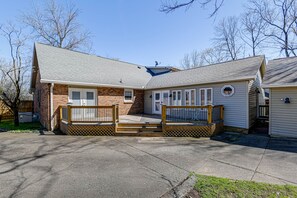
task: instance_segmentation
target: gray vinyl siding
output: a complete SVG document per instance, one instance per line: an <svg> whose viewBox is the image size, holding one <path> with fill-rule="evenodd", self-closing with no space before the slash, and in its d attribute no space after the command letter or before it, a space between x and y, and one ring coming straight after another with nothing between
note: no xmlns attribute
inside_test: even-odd
<svg viewBox="0 0 297 198"><path fill-rule="evenodd" d="M270 127L269 134L274 136L278 136L297 137L297 88L271 88L270 91ZM286 104L280 99L287 98L285 97L289 97L291 102L290 104Z"/></svg>
<svg viewBox="0 0 297 198"><path fill-rule="evenodd" d="M144 113L147 114L152 114L152 91L150 90L146 90L144 93Z"/></svg>
<svg viewBox="0 0 297 198"><path fill-rule="evenodd" d="M196 93L196 105L199 105L199 90L202 88L213 88L213 105L224 105L225 109L224 118L224 124L227 126L242 128L248 129L248 81L243 81L239 82L229 82L216 84L202 85L173 88L161 89L155 89L158 90L170 90L171 95L173 90L182 90L182 105L185 105L185 89L195 89ZM145 113L152 113L152 97L150 97L152 94L152 90L145 90ZM235 90L235 94L230 97L223 96L221 93L221 90L224 85L232 85Z"/></svg>

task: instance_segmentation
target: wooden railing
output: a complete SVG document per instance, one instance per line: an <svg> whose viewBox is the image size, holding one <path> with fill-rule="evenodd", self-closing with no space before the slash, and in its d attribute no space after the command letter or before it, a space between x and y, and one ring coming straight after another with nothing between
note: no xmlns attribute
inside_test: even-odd
<svg viewBox="0 0 297 198"><path fill-rule="evenodd" d="M60 106L60 120L67 122L69 123L67 124L76 123L115 123L119 121L119 110L118 105L106 106L74 106L68 105L70 106Z"/></svg>
<svg viewBox="0 0 297 198"><path fill-rule="evenodd" d="M219 105L213 106L210 105L206 106L169 106L163 105L162 108L162 122L163 124L170 123L188 123L205 124L209 124L211 123L223 121L224 117L224 109L223 105Z"/></svg>
<svg viewBox="0 0 297 198"><path fill-rule="evenodd" d="M269 118L269 105L259 105L258 110L258 117L261 118Z"/></svg>

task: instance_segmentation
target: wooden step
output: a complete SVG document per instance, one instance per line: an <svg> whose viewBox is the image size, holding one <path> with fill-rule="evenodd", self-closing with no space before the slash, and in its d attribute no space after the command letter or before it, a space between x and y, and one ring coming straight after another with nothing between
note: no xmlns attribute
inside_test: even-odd
<svg viewBox="0 0 297 198"><path fill-rule="evenodd" d="M161 127L161 124L159 123L118 123L118 125L116 126L121 127Z"/></svg>
<svg viewBox="0 0 297 198"><path fill-rule="evenodd" d="M114 135L119 136L127 136L142 137L162 137L163 135L163 133L161 132L143 132L127 131L123 132L122 130L122 132L118 132Z"/></svg>

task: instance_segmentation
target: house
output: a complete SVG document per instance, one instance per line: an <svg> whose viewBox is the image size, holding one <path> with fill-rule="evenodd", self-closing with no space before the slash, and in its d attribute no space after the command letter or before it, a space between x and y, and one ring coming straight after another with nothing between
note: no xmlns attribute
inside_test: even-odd
<svg viewBox="0 0 297 198"><path fill-rule="evenodd" d="M297 78L297 57L292 57L290 58L282 58L269 61L267 67L267 71L265 75L262 87L268 89L269 89L269 134L272 136L278 136L297 137Z"/></svg>
<svg viewBox="0 0 297 198"><path fill-rule="evenodd" d="M264 103L264 92L260 87L265 69L265 56L259 56L232 61L186 70L166 72L158 75L153 75L151 69L139 65L105 58L36 43L34 47L31 86L31 90L34 94L34 112L40 115L40 122L48 129L54 129L59 127L59 115L62 116L63 112L59 112L59 107L70 103L74 106L111 106L117 104L119 115L144 114L162 114L162 107L171 106L175 107L182 106L188 106L193 107L202 106L194 111L210 113L210 111L202 111L209 105L224 105L224 122L226 126L242 130L248 130L255 122L257 111L257 104ZM187 109L188 113L193 110Z"/></svg>

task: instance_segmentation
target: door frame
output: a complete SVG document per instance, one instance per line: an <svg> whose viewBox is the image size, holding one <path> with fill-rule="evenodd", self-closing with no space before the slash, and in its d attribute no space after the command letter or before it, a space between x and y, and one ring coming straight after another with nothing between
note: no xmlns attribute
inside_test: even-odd
<svg viewBox="0 0 297 198"><path fill-rule="evenodd" d="M162 112L163 94L165 92L169 93L168 94L168 105L170 105L170 90L155 90L157 91L153 91L152 94L152 114L161 114ZM160 93L160 100L159 98L160 104L160 109L159 111L155 111L155 104L156 100L155 99L155 95L156 93Z"/></svg>
<svg viewBox="0 0 297 198"><path fill-rule="evenodd" d="M68 88L68 102L72 102L71 99L72 90L73 91L79 91L81 94L81 104L78 106L85 106L86 101L85 101L86 99L84 97L86 92L94 92L94 95L95 105L93 106L97 106L98 104L97 89L87 88Z"/></svg>

